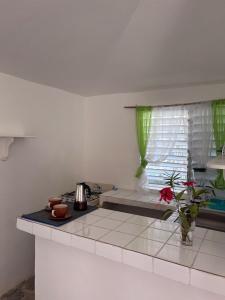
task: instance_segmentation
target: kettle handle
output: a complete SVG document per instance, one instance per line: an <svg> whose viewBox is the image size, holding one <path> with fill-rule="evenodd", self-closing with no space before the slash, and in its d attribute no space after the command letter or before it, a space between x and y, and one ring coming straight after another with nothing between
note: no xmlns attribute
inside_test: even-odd
<svg viewBox="0 0 225 300"><path fill-rule="evenodd" d="M88 196L90 197L91 195L91 189L89 185L88 185L84 182L81 183L84 187L85 190L86 188Z"/></svg>

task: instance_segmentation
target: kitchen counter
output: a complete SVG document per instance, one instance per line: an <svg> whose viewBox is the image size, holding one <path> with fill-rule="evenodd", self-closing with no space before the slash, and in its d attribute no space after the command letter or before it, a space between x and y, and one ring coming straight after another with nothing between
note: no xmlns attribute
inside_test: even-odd
<svg viewBox="0 0 225 300"><path fill-rule="evenodd" d="M179 224L171 222L119 212L100 208L86 215L57 228L33 222L20 218L17 219L17 228L36 236L36 242L41 239L49 240L55 243L61 244L67 247L75 248L94 255L156 275L164 277L190 287L195 287L225 296L225 233L199 228L194 231L194 239L193 246L184 246L180 244L179 231Z"/></svg>
<svg viewBox="0 0 225 300"><path fill-rule="evenodd" d="M122 204L129 205L137 206L145 208L150 208L155 206L156 204L160 210L160 206L163 210L166 206L162 204L159 202L160 194L159 196L159 191L153 190L146 192L140 192L133 190L123 189L119 188L119 189L107 191L100 195L100 205L102 206L104 202L109 202ZM172 200L168 206L172 208L173 207L175 207L175 204Z"/></svg>

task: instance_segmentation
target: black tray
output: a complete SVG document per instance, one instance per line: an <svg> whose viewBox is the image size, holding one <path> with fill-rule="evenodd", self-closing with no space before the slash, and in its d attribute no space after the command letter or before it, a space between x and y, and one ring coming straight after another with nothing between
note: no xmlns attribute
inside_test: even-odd
<svg viewBox="0 0 225 300"><path fill-rule="evenodd" d="M51 212L49 212L44 209L33 213L27 214L22 215L22 218L37 222L46 224L57 227L65 224L80 217L89 213L95 210L98 207L88 206L87 210L83 211L75 211L73 208L73 203L66 202L66 203L69 207L69 212L71 215L71 217L69 219L60 221L61 220L54 220L50 219L51 215Z"/></svg>

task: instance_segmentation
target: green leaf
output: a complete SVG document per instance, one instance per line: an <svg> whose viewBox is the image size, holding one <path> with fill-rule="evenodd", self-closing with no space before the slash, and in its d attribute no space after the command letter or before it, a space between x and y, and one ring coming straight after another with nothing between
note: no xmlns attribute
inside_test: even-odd
<svg viewBox="0 0 225 300"><path fill-rule="evenodd" d="M196 199L200 197L201 195L205 194L209 194L209 191L206 189L200 189L196 190L196 189L192 187L192 195L194 199Z"/></svg>
<svg viewBox="0 0 225 300"><path fill-rule="evenodd" d="M202 201L199 203L199 207L205 207L209 205L210 201Z"/></svg>
<svg viewBox="0 0 225 300"><path fill-rule="evenodd" d="M173 188L176 186L174 185L178 185L180 184L179 182L180 178L181 180L180 173L176 173L175 170L172 174L166 173L164 175L166 185L171 186L169 187Z"/></svg>
<svg viewBox="0 0 225 300"><path fill-rule="evenodd" d="M189 208L190 210L190 214L193 219L195 219L197 216L199 212L199 208L197 204L192 204L192 206L191 204Z"/></svg>
<svg viewBox="0 0 225 300"><path fill-rule="evenodd" d="M190 225L187 219L186 213L181 210L180 212L179 210L179 216L182 229L182 231L188 232L189 228L190 230Z"/></svg>
<svg viewBox="0 0 225 300"><path fill-rule="evenodd" d="M175 197L177 201L184 200L182 198L185 191L186 190L184 190L180 192L175 196L177 197Z"/></svg>
<svg viewBox="0 0 225 300"><path fill-rule="evenodd" d="M163 220L167 219L173 212L173 210L171 209L167 209L163 214L162 216Z"/></svg>

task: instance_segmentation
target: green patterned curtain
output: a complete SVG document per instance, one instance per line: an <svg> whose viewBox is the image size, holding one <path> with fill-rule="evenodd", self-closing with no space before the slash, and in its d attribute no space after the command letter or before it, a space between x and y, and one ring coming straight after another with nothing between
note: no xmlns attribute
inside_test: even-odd
<svg viewBox="0 0 225 300"><path fill-rule="evenodd" d="M223 146L225 143L225 99L223 100L217 100L212 102L213 121L213 125L215 141L216 147L217 155L221 153ZM225 189L225 183L223 175L223 170L217 170L218 174L215 181L215 186L220 189Z"/></svg>
<svg viewBox="0 0 225 300"><path fill-rule="evenodd" d="M151 122L151 118L152 108L150 107L140 106L142 107L136 107L136 120L137 138L140 156L141 160L140 165L137 170L136 173L136 177L139 178L142 174L148 163L146 159L145 160L147 146L149 135Z"/></svg>

